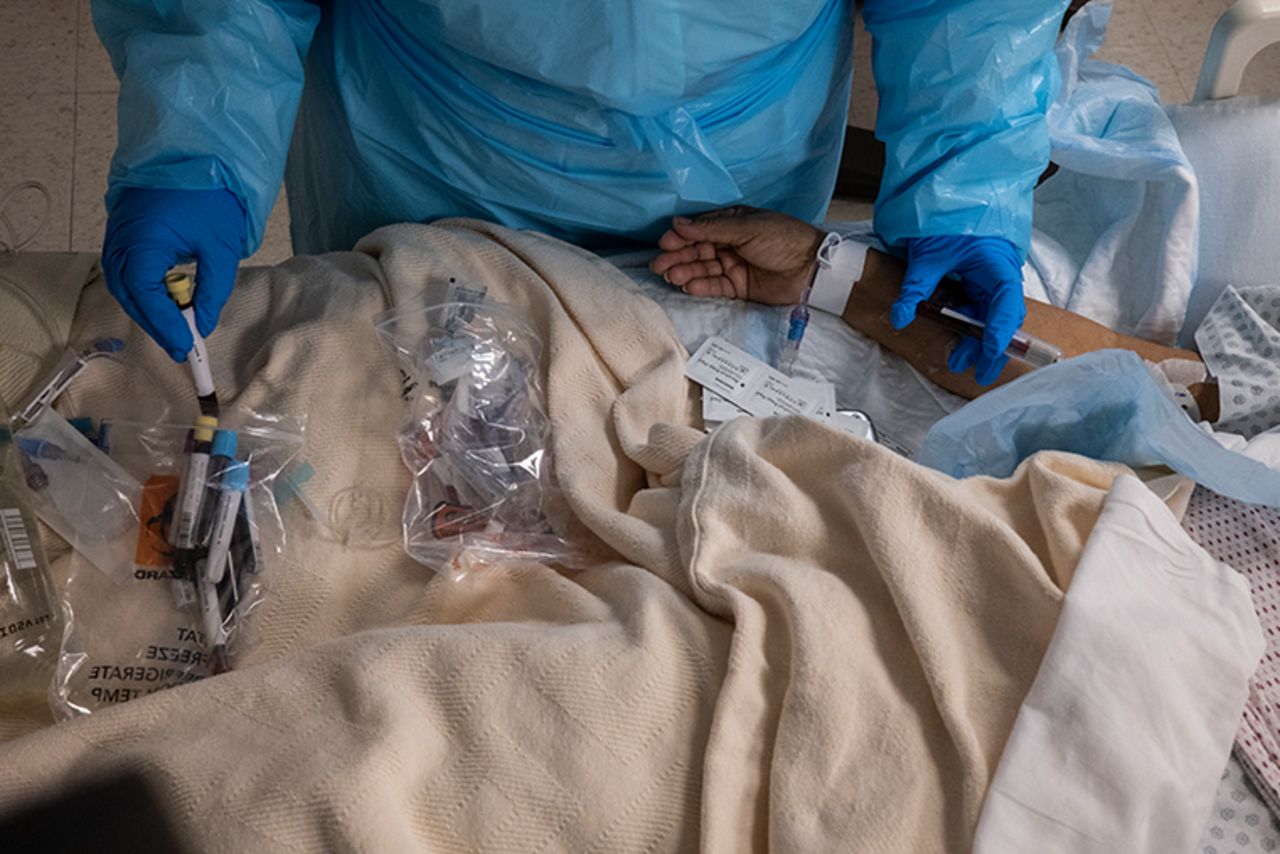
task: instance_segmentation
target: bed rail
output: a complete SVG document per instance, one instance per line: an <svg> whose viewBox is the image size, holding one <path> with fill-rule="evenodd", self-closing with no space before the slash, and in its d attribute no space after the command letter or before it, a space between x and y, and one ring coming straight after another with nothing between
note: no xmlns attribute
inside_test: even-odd
<svg viewBox="0 0 1280 854"><path fill-rule="evenodd" d="M1239 0L1215 23L1192 101L1202 101L1233 97L1238 95L1246 66L1263 49L1280 41L1280 0Z"/></svg>

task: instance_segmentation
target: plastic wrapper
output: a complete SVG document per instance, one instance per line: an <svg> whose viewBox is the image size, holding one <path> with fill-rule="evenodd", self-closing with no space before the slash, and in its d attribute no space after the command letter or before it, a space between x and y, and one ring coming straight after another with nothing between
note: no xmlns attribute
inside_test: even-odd
<svg viewBox="0 0 1280 854"><path fill-rule="evenodd" d="M29 489L4 402L0 399L0 705L28 701L43 695L54 669L59 641L59 616L46 557L39 537Z"/></svg>
<svg viewBox="0 0 1280 854"><path fill-rule="evenodd" d="M1187 287L1197 279L1203 181L1199 182L1154 84L1124 67L1092 58L1103 45L1112 4L1096 0L1072 17L1055 48L1062 81L1048 112L1050 158L1060 168L1036 189L1034 196L1035 237L1025 267L1025 295L1078 312L1118 332L1171 345L1187 308ZM1225 136L1214 144L1215 159L1226 154Z"/></svg>
<svg viewBox="0 0 1280 854"><path fill-rule="evenodd" d="M136 512L143 485L55 410L46 410L38 418L16 431L16 442L33 507L40 520L75 548L80 556L108 574L132 553L131 535L136 529Z"/></svg>
<svg viewBox="0 0 1280 854"><path fill-rule="evenodd" d="M19 440L52 442L54 433L67 443L58 459L40 460L46 480L35 501L40 514L74 549L59 577L63 602L64 633L50 700L58 718L69 718L233 668L252 642L252 614L269 590L272 563L282 555L287 542L273 488L301 446L301 424L255 415L223 422L218 441L201 446L199 427L107 420L98 429L99 445L74 443L57 424L57 413L50 412L19 433ZM84 483L86 499L76 502L71 482Z"/></svg>
<svg viewBox="0 0 1280 854"><path fill-rule="evenodd" d="M463 287L451 287L449 294L460 299L433 304L423 298L376 317L377 331L395 354L403 372L406 418L397 435L401 454L413 477L403 510L404 546L410 557L436 570L460 578L473 572L532 562L577 566L583 556L555 531L548 517L557 493L551 479L548 421L539 377L541 341L514 311Z"/></svg>
<svg viewBox="0 0 1280 854"><path fill-rule="evenodd" d="M956 478L976 476L1008 478L1025 459L1040 451L1057 450L1134 467L1165 466L1220 494L1247 503L1280 507L1280 475L1260 462L1223 448L1209 433L1195 425L1154 379L1145 361L1130 351L1100 350L1037 370L987 393L933 425L914 460Z"/></svg>

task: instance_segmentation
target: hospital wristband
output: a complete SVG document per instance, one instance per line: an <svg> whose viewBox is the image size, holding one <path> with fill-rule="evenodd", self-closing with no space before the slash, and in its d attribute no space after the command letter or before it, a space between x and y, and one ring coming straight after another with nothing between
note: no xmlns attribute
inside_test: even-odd
<svg viewBox="0 0 1280 854"><path fill-rule="evenodd" d="M841 237L838 233L830 233L823 240L817 252L816 262L817 266L809 298L809 306L838 316L842 315L854 285L862 277L868 246L855 240Z"/></svg>

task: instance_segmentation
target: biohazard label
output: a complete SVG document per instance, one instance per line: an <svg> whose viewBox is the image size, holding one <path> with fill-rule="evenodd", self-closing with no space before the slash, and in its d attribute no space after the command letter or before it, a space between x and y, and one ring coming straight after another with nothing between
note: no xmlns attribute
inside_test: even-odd
<svg viewBox="0 0 1280 854"><path fill-rule="evenodd" d="M140 505L140 524L134 562L140 569L169 570L172 564L173 548L168 541L169 528L173 521L174 507L180 479L170 475L153 475L144 483Z"/></svg>

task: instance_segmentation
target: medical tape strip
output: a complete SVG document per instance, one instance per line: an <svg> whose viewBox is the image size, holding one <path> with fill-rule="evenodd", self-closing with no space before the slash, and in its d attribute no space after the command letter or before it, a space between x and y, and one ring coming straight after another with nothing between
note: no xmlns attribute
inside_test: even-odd
<svg viewBox="0 0 1280 854"><path fill-rule="evenodd" d="M838 316L842 316L854 285L863 276L868 245L843 237L836 233L830 233L824 239L818 250L816 259L817 267L809 298L810 307Z"/></svg>
<svg viewBox="0 0 1280 854"><path fill-rule="evenodd" d="M719 337L715 336L707 339L686 365L685 376L724 399L727 403L749 415L760 417L794 414L828 420L834 412L834 388L824 389L831 384L795 379L787 376Z"/></svg>

